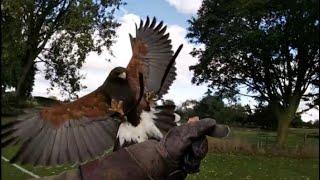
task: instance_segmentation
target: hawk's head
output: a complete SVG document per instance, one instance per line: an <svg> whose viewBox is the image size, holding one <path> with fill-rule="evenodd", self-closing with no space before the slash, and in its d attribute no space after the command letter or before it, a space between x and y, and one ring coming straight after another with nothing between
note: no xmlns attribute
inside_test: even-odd
<svg viewBox="0 0 320 180"><path fill-rule="evenodd" d="M127 74L126 70L127 72L126 68L121 67L117 67L113 69L110 73L108 77L109 78L111 79L109 80L126 80L127 78Z"/></svg>

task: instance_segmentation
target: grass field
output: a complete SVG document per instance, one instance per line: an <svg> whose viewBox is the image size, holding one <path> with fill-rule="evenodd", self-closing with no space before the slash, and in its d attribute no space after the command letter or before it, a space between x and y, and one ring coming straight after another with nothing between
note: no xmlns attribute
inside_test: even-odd
<svg viewBox="0 0 320 180"><path fill-rule="evenodd" d="M253 156L234 154L227 154L219 153L221 154L209 153L202 162L200 173L189 175L187 179L190 180L201 180L224 179L267 179L265 180L274 179L281 179L300 180L304 179L309 180L315 180L319 179L319 162L318 158L299 159L279 157ZM32 177L17 169L8 163L2 160L1 163L2 173L1 178L4 180L22 180ZM22 166L25 168L40 176L47 176L57 174L73 167L44 168L44 167L35 168L30 166Z"/></svg>
<svg viewBox="0 0 320 180"><path fill-rule="evenodd" d="M307 179L314 180L319 179L319 161L318 157L314 158L299 158L277 157L254 155L248 155L236 153L216 153L210 152L202 162L200 173L195 174L188 176L187 180L233 179L263 179ZM254 145L260 142L263 142L272 144L275 140L275 132L269 132L252 129L241 129L237 128L232 130L231 138L237 138L242 139ZM303 144L312 145L318 148L319 144L319 138L309 138L305 139L304 136L307 133L311 133L318 132L318 130L306 129L290 129L290 133L288 139L288 145L292 147ZM5 180L23 180L31 177L10 164L2 159L1 166L2 171L1 178ZM39 176L47 176L61 173L61 172L75 167L68 166L64 166L53 168L41 167L21 166ZM13 156L17 149L16 147L7 147L2 150L2 155L8 159ZM14 118L2 118L2 124L13 119ZM210 141L213 139L209 139L209 149L210 147Z"/></svg>
<svg viewBox="0 0 320 180"><path fill-rule="evenodd" d="M256 129L238 128L232 128L232 134L231 138L241 138L246 140L250 143L253 144L257 144L260 140L260 142L265 143L272 144L276 142L276 132L272 131L264 131ZM317 138L304 138L304 135L309 134L315 133L319 133L319 129L308 129L294 128L290 128L289 131L288 139L287 144L289 147L294 147L297 145L301 145L301 144L318 146L319 144L319 139Z"/></svg>
<svg viewBox="0 0 320 180"><path fill-rule="evenodd" d="M286 180L300 180L304 179L313 180L319 180L319 159L298 159L278 157L254 156L243 155L237 154L217 154L209 153L206 157L202 162L201 166L200 173L191 175L186 179L191 180L209 180L213 179L230 180L236 179L269 180L271 179L276 180Z"/></svg>

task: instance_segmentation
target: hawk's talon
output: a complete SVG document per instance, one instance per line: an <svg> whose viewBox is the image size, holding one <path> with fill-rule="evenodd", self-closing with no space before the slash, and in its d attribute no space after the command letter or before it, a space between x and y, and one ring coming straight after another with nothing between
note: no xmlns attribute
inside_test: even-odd
<svg viewBox="0 0 320 180"><path fill-rule="evenodd" d="M124 117L125 114L123 110L123 101L121 100L118 101L114 99L112 99L111 102L111 108L110 106L109 110L120 114L121 117Z"/></svg>
<svg viewBox="0 0 320 180"><path fill-rule="evenodd" d="M148 92L145 93L145 98L146 102L150 103L151 102L156 98L156 94L152 91Z"/></svg>

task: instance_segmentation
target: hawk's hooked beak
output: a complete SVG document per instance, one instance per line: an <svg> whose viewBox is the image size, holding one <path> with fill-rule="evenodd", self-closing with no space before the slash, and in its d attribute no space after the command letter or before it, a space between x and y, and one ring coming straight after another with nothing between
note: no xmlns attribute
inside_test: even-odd
<svg viewBox="0 0 320 180"><path fill-rule="evenodd" d="M126 79L126 72L122 72L121 75L120 73L118 77L124 79Z"/></svg>

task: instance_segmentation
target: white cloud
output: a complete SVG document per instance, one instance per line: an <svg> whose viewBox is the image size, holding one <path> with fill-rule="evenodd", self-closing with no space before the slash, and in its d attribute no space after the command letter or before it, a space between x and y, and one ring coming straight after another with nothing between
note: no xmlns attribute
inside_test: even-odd
<svg viewBox="0 0 320 180"><path fill-rule="evenodd" d="M302 114L301 117L303 121L311 121L309 120L314 121L319 120L319 110L315 109L312 109Z"/></svg>
<svg viewBox="0 0 320 180"><path fill-rule="evenodd" d="M199 9L202 3L202 0L166 0L169 4L173 6L180 12L186 14L196 14L198 9Z"/></svg>
<svg viewBox="0 0 320 180"><path fill-rule="evenodd" d="M189 54L195 46L187 41L185 37L187 33L186 29L180 26L176 25L168 25L168 31L172 40L173 50L176 50L180 44L183 44L183 47L179 55L176 60L177 74L176 80L173 83L168 93L163 97L166 98L175 100L176 104L180 104L184 101L188 99L197 99L201 98L207 89L206 85L198 86L192 85L191 81L193 74L189 69L189 66L196 64L198 60Z"/></svg>
<svg viewBox="0 0 320 180"><path fill-rule="evenodd" d="M315 108L313 108L308 111L303 113L302 115L301 113L301 119L304 121L310 121L310 120L312 121L319 120L319 110ZM308 109L307 103L308 103L310 102L302 101L301 101L298 108L298 112L303 110ZM319 106L318 107L319 109Z"/></svg>

